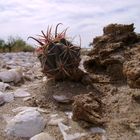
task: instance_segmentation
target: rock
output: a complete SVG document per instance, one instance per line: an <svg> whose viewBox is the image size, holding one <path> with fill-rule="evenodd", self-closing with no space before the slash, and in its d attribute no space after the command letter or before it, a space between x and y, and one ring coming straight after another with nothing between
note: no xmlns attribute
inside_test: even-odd
<svg viewBox="0 0 140 140"><path fill-rule="evenodd" d="M139 62L140 58L140 54L138 52L140 52L139 49L140 51L140 44L137 49L137 57L136 56L131 59L131 60L124 63L123 68L123 72L126 77L127 77L127 81L128 85L132 88L140 88L140 60Z"/></svg>
<svg viewBox="0 0 140 140"><path fill-rule="evenodd" d="M14 101L14 97L13 93L9 92L10 93L4 93L4 98L5 102L9 103L7 102L13 102Z"/></svg>
<svg viewBox="0 0 140 140"><path fill-rule="evenodd" d="M36 135L29 139L32 140L54 140L56 139L49 134L44 132L41 133Z"/></svg>
<svg viewBox="0 0 140 140"><path fill-rule="evenodd" d="M72 101L72 99L64 95L53 95L54 100L60 103L71 103Z"/></svg>
<svg viewBox="0 0 140 140"><path fill-rule="evenodd" d="M39 132L43 131L44 127L45 127L45 123L43 118L39 112L35 110L27 110L23 111L19 113L13 118L9 121L6 127L6 131L7 135L19 137L31 137L35 135L41 133Z"/></svg>
<svg viewBox="0 0 140 140"><path fill-rule="evenodd" d="M88 93L90 94L83 94L75 96L73 106L72 105L73 111L73 120L78 121L82 120L83 121L84 121L98 125L103 123L102 116L102 104L101 100L94 96L93 93Z"/></svg>
<svg viewBox="0 0 140 140"><path fill-rule="evenodd" d="M5 71L0 72L0 80L3 82L7 82L5 83L9 82L12 82L17 83L21 81L22 79L22 72L21 68L17 68L19 69L13 69Z"/></svg>
<svg viewBox="0 0 140 140"><path fill-rule="evenodd" d="M122 34L130 32L133 32L134 30L134 24L127 25L115 24L109 24L109 25L103 28L103 29L104 34L116 34L114 35L118 34Z"/></svg>
<svg viewBox="0 0 140 140"><path fill-rule="evenodd" d="M12 93L6 93L0 92L0 101L1 103L0 104L4 104L6 102L10 102L14 101L14 97Z"/></svg>
<svg viewBox="0 0 140 140"><path fill-rule="evenodd" d="M0 106L4 104L5 103L4 96L4 95L1 91L0 94Z"/></svg>
<svg viewBox="0 0 140 140"><path fill-rule="evenodd" d="M0 82L0 91L4 92L6 89L10 88L10 85L6 83Z"/></svg>
<svg viewBox="0 0 140 140"><path fill-rule="evenodd" d="M89 73L93 73L100 76L104 75L109 77L110 82L117 82L117 81L125 83L127 82L130 86L130 87L139 88L140 86L140 74L139 70L140 62L139 63L140 57L140 44L139 46L140 40L138 36L139 35L134 32L134 25L132 24L128 25L116 24L111 24L103 28L103 30L104 34L93 39L93 48L90 52L89 54L90 58L84 62L84 67Z"/></svg>
<svg viewBox="0 0 140 140"><path fill-rule="evenodd" d="M98 133L103 134L107 132L102 128L98 127L97 127L91 127L90 129L91 133Z"/></svg>
<svg viewBox="0 0 140 140"><path fill-rule="evenodd" d="M18 89L14 92L14 96L17 97L26 97L30 96L30 93L25 90L27 89Z"/></svg>
<svg viewBox="0 0 140 140"><path fill-rule="evenodd" d="M53 114L51 115L50 116L50 120L48 121L48 125L55 126L59 125L58 124L58 123L63 122L64 122L64 119L59 117L58 118L58 114Z"/></svg>

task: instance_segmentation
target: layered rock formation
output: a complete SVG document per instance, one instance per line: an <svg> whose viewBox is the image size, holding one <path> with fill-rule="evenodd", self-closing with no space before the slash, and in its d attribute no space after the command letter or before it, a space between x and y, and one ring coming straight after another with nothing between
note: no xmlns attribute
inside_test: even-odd
<svg viewBox="0 0 140 140"><path fill-rule="evenodd" d="M133 24L127 25L115 24L111 24L103 28L103 35L98 37L94 38L93 43L93 48L88 55L90 56L90 59L84 62L84 66L87 71L91 73L98 74L102 74L107 75L110 79L110 81L118 81L116 80L126 81L130 86L136 88L134 87L140 88L140 69L139 71L140 63L139 64L140 57L140 53L139 55L140 49L140 36L134 32L134 26Z"/></svg>

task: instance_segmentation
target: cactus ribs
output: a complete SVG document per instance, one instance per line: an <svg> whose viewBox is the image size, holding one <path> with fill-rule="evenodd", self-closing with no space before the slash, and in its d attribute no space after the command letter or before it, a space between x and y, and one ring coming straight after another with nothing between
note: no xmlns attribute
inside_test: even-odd
<svg viewBox="0 0 140 140"><path fill-rule="evenodd" d="M55 29L55 33L53 36L52 31L52 27L48 27L46 35L42 30L42 35L39 35L39 38L37 39L33 37L28 37L31 38L38 42L39 46L36 50L37 54L38 57L41 63L42 71L48 78L53 78L56 80L70 79L76 81L81 79L81 75L83 75L83 73L78 67L81 59L80 58L80 52L81 46L76 46L72 44L72 42L67 39L66 38L66 32L68 28L67 28L63 31L59 33L57 33L58 26L62 24L63 23L58 23Z"/></svg>

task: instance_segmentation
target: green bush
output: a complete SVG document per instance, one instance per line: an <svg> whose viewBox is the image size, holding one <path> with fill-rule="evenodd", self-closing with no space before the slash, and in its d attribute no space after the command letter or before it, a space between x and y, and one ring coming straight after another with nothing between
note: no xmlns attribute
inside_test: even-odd
<svg viewBox="0 0 140 140"><path fill-rule="evenodd" d="M7 39L9 40L6 42L4 40L0 39L0 52L22 52L20 51L27 52L33 52L34 50L34 48L30 45L25 42L22 38L18 37L15 38L11 36Z"/></svg>

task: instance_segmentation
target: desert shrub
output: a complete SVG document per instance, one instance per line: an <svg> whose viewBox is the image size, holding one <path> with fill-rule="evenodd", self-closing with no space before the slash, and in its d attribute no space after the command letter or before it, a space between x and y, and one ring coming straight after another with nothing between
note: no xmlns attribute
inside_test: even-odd
<svg viewBox="0 0 140 140"><path fill-rule="evenodd" d="M18 37L14 37L10 36L7 41L6 43L4 40L0 40L0 52L22 52L20 51L27 52L33 52L34 50L34 48L30 45L25 42L22 38ZM4 45L1 45L2 44ZM1 47L2 46L4 47Z"/></svg>

